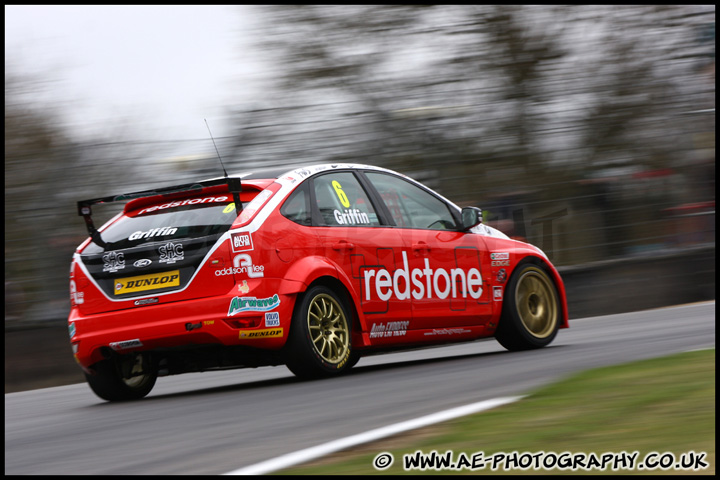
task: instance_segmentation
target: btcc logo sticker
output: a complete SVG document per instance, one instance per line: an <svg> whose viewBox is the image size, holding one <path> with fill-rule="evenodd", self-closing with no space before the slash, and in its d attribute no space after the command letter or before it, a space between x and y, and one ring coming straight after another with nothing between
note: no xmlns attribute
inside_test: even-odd
<svg viewBox="0 0 720 480"><path fill-rule="evenodd" d="M115 295L119 295L128 293L178 286L180 285L179 276L179 270L173 270L175 271L118 279L115 284Z"/></svg>
<svg viewBox="0 0 720 480"><path fill-rule="evenodd" d="M283 328L275 328L273 329L267 329L251 331L241 332L240 331L239 338L242 339L271 338L280 337L283 335Z"/></svg>

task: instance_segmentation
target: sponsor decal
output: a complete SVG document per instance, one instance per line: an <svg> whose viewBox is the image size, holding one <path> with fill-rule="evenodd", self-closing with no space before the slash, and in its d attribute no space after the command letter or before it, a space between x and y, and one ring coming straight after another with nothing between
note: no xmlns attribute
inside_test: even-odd
<svg viewBox="0 0 720 480"><path fill-rule="evenodd" d="M264 265L253 265L251 257L247 254L237 254L233 260L233 267L229 267L215 271L215 276L220 276L245 273L249 278L262 278L264 275Z"/></svg>
<svg viewBox="0 0 720 480"><path fill-rule="evenodd" d="M71 322L69 325L69 336L71 339L75 336L76 332L76 327L74 322Z"/></svg>
<svg viewBox="0 0 720 480"><path fill-rule="evenodd" d="M444 328L442 329L433 329L432 332L425 332L424 334L425 336L444 335L449 335L469 333L472 331L468 329L458 328Z"/></svg>
<svg viewBox="0 0 720 480"><path fill-rule="evenodd" d="M158 248L158 252L160 256L159 262L162 263L172 264L176 262L184 259L184 254L182 244L170 242Z"/></svg>
<svg viewBox="0 0 720 480"><path fill-rule="evenodd" d="M74 280L70 280L70 289L71 303L74 303L75 305L79 305L84 303L84 292L77 292L76 284L75 284Z"/></svg>
<svg viewBox="0 0 720 480"><path fill-rule="evenodd" d="M136 306L140 306L145 305L158 303L159 302L159 298L155 297L153 298L141 299L134 301L134 305Z"/></svg>
<svg viewBox="0 0 720 480"><path fill-rule="evenodd" d="M448 271L442 268L434 269L430 267L429 259L424 259L425 268L419 268L409 269L406 251L402 251L403 267L391 273L386 269L366 269L363 273L366 300L370 302L373 292L381 301L386 301L393 297L399 300L408 300L411 296L418 300L424 298L435 298L444 299L450 297L455 298L459 295L466 299L468 293L472 299L479 299L482 294L482 277L480 271L476 268L472 268L466 271L461 268L454 268ZM370 288L373 281L375 288Z"/></svg>
<svg viewBox="0 0 720 480"><path fill-rule="evenodd" d="M146 208L137 213L138 215L142 214L179 206L200 204L211 203L221 203L229 201L229 197L225 196L221 196L219 197L211 197L188 199L181 201L177 201L157 206Z"/></svg>
<svg viewBox="0 0 720 480"><path fill-rule="evenodd" d="M336 180L332 181L332 185L337 195L339 200L343 206L343 207L348 208L350 207L350 202L347 196L343 190L340 183Z"/></svg>
<svg viewBox="0 0 720 480"><path fill-rule="evenodd" d="M399 336L405 336L409 322L410 321L396 321L377 324L374 323L371 328L370 334L370 338L392 337Z"/></svg>
<svg viewBox="0 0 720 480"><path fill-rule="evenodd" d="M279 312L266 312L265 315L265 326L268 327L278 327L280 324L279 316Z"/></svg>
<svg viewBox="0 0 720 480"><path fill-rule="evenodd" d="M179 275L179 269L173 271L118 279L115 283L115 295L119 295L127 293L151 290L162 288L180 286Z"/></svg>
<svg viewBox="0 0 720 480"><path fill-rule="evenodd" d="M241 270L236 273L247 273L248 277L253 278L260 278L264 276L264 266L260 265L253 265L251 257L247 254L239 254L234 257L233 262L234 268Z"/></svg>
<svg viewBox="0 0 720 480"><path fill-rule="evenodd" d="M112 342L109 344L112 349L118 351L116 350L121 350L125 349L132 348L142 347L143 345L139 339L131 339L133 340L128 340L117 342Z"/></svg>
<svg viewBox="0 0 720 480"><path fill-rule="evenodd" d="M280 302L279 296L276 294L271 297L260 299L253 297L234 297L231 301L228 312L228 316L233 316L240 312L251 311L259 311L264 312L273 310L279 306Z"/></svg>
<svg viewBox="0 0 720 480"><path fill-rule="evenodd" d="M253 247L251 235L249 232L242 232L240 233L235 233L231 234L231 240L232 248L233 252L240 252L253 250Z"/></svg>
<svg viewBox="0 0 720 480"><path fill-rule="evenodd" d="M249 331L244 331L239 333L239 338L242 339L272 338L283 336L283 328L275 328L273 329L268 329Z"/></svg>
<svg viewBox="0 0 720 480"><path fill-rule="evenodd" d="M124 269L125 265L124 254L121 252L108 252L101 257L104 263L103 272L116 272L117 270Z"/></svg>
<svg viewBox="0 0 720 480"><path fill-rule="evenodd" d="M247 283L247 280L243 280L243 283L239 285L238 286L238 291L243 294L247 294L249 291L249 287Z"/></svg>
<svg viewBox="0 0 720 480"><path fill-rule="evenodd" d="M150 265L153 261L149 259L140 259L133 263L133 266L137 268L143 268Z"/></svg>
<svg viewBox="0 0 720 480"><path fill-rule="evenodd" d="M161 228L155 228L144 232L142 231L137 231L131 234L127 239L131 241L154 237L157 236L164 236L171 235L177 232L177 227L163 227Z"/></svg>
<svg viewBox="0 0 720 480"><path fill-rule="evenodd" d="M504 283L506 280L506 273L505 269L500 269L497 273L496 277L498 283Z"/></svg>
<svg viewBox="0 0 720 480"><path fill-rule="evenodd" d="M338 224L343 225L371 224L369 218L367 214L357 209L345 209L344 213L339 211L340 210L335 209L333 213L335 218L335 220Z"/></svg>
<svg viewBox="0 0 720 480"><path fill-rule="evenodd" d="M503 287L499 286L493 286L493 300L496 301L501 301L503 297Z"/></svg>
<svg viewBox="0 0 720 480"><path fill-rule="evenodd" d="M509 258L509 253L505 252L501 253L490 253L491 263L491 267L501 267L510 265Z"/></svg>

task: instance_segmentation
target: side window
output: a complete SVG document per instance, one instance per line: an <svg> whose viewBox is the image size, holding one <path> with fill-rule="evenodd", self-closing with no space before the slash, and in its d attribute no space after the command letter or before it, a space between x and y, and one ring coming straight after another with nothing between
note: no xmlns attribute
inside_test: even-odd
<svg viewBox="0 0 720 480"><path fill-rule="evenodd" d="M321 175L314 179L315 199L322 218L323 225L332 226L378 226L380 222L375 210L368 197L355 176L349 172L340 172Z"/></svg>
<svg viewBox="0 0 720 480"><path fill-rule="evenodd" d="M456 229L456 223L454 218L445 202L417 186L400 178L386 174L366 172L366 176L373 184L382 197L396 224L401 227L410 228L439 230Z"/></svg>
<svg viewBox="0 0 720 480"><path fill-rule="evenodd" d="M287 198L280 210L281 214L290 220L301 225L311 226L311 214L309 206L309 198L307 184L307 182L301 185Z"/></svg>

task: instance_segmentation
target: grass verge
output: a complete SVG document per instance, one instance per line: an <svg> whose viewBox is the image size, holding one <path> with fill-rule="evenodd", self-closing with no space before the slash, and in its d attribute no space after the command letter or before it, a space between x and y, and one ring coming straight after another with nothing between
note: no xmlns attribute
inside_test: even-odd
<svg viewBox="0 0 720 480"><path fill-rule="evenodd" d="M715 349L685 353L633 363L590 370L542 389L516 403L410 432L333 454L313 462L281 471L276 474L304 475L383 474L592 474L694 474L713 475L715 471ZM563 453L594 455L601 461L603 454L637 453L634 469L612 470L612 463L604 470L592 466L587 456L582 459L587 469L534 469L531 455L546 452L538 461L552 461L548 454L554 452L559 463ZM420 452L428 457L433 451L442 456L450 452L451 463L462 463L465 468L458 470L442 469L404 470L404 456ZM690 459L692 454L708 466L699 470L671 468L636 468L643 461L673 460L673 464ZM479 451L485 459L498 452L510 454L494 471L489 460L483 469L471 469ZM392 466L380 472L373 467L374 457L383 452L391 453L394 459ZM530 469L521 469L522 462L530 462ZM626 456L625 466L631 466Z"/></svg>

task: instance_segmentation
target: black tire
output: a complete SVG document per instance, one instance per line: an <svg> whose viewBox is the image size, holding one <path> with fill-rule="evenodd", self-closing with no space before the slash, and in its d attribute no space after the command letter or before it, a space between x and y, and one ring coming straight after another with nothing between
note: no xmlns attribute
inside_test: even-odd
<svg viewBox="0 0 720 480"><path fill-rule="evenodd" d="M286 366L298 377L307 379L327 377L337 375L350 368L360 358L353 354L351 344L351 319L344 301L341 297L328 287L317 285L309 289L296 304L286 347Z"/></svg>
<svg viewBox="0 0 720 480"><path fill-rule="evenodd" d="M93 365L94 375L85 374L89 386L98 397L108 401L122 401L135 400L145 397L153 388L157 378L157 373L147 360L147 355L137 353L101 361Z"/></svg>
<svg viewBox="0 0 720 480"><path fill-rule="evenodd" d="M560 324L561 309L556 288L550 276L542 266L531 263L519 264L513 273L507 285L504 295L503 309L495 337L502 346L511 351L534 349L543 347L551 343L556 335Z"/></svg>

